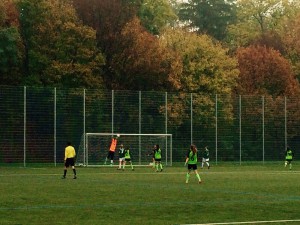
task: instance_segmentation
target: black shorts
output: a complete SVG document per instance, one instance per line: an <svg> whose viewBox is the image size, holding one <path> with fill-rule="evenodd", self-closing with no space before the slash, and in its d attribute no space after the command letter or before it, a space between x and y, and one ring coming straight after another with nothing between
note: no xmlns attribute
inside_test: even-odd
<svg viewBox="0 0 300 225"><path fill-rule="evenodd" d="M155 159L156 162L161 162L161 159Z"/></svg>
<svg viewBox="0 0 300 225"><path fill-rule="evenodd" d="M127 162L130 162L131 160L132 159L125 158L126 163Z"/></svg>
<svg viewBox="0 0 300 225"><path fill-rule="evenodd" d="M75 164L75 162L74 158L67 158L65 162L65 167L74 166Z"/></svg>
<svg viewBox="0 0 300 225"><path fill-rule="evenodd" d="M197 170L197 164L188 164L188 170Z"/></svg>
<svg viewBox="0 0 300 225"><path fill-rule="evenodd" d="M110 151L109 150L107 157L108 159L113 160L114 158L114 153L116 152Z"/></svg>

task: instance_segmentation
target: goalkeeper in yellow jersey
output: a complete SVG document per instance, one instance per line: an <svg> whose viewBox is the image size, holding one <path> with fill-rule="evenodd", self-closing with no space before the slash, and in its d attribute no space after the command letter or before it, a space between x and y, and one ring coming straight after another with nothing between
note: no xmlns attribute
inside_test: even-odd
<svg viewBox="0 0 300 225"><path fill-rule="evenodd" d="M66 177L67 171L67 167L68 169L71 165L73 172L74 176L73 179L75 179L77 178L76 173L75 164L75 160L76 154L75 149L71 144L71 142L69 142L68 141L67 146L65 149L64 165L64 174L62 178L65 179Z"/></svg>

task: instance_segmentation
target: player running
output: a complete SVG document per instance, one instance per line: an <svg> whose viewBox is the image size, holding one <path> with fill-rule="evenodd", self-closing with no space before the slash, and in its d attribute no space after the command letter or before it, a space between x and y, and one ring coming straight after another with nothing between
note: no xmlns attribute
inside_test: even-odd
<svg viewBox="0 0 300 225"><path fill-rule="evenodd" d="M205 163L206 163L208 168L209 169L210 169L209 158L209 151L207 146L206 145L202 156L202 162L201 167L202 169Z"/></svg>

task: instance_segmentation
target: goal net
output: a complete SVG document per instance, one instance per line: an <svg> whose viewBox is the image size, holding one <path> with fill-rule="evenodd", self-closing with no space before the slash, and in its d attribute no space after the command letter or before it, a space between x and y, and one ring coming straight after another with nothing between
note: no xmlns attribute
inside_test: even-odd
<svg viewBox="0 0 300 225"><path fill-rule="evenodd" d="M172 166L172 134L126 134L121 134L117 139L117 145L114 158L114 165L118 164L119 157L118 152L121 144L123 144L124 148L129 148L130 150L132 161L134 165L149 165L152 161L152 151L155 144L159 145L162 152L162 162L168 166ZM103 166L108 153L111 142L112 137L116 137L118 135L115 133L87 133L82 136L79 148L78 147L77 159L76 164L80 166Z"/></svg>

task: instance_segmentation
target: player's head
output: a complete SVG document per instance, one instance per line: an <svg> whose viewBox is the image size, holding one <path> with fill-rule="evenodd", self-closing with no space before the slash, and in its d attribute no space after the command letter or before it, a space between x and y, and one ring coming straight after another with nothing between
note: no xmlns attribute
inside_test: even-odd
<svg viewBox="0 0 300 225"><path fill-rule="evenodd" d="M158 144L156 144L155 147L156 151L157 150L160 148Z"/></svg>
<svg viewBox="0 0 300 225"><path fill-rule="evenodd" d="M71 146L71 142L69 140L67 143L67 146Z"/></svg>
<svg viewBox="0 0 300 225"><path fill-rule="evenodd" d="M124 147L123 144L120 144L120 148L123 148Z"/></svg>
<svg viewBox="0 0 300 225"><path fill-rule="evenodd" d="M195 145L193 143L190 147L190 150L194 152L192 153L196 153L197 151L197 149Z"/></svg>

